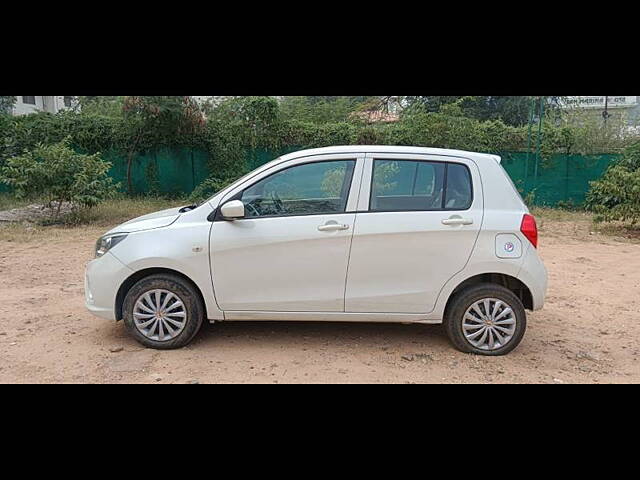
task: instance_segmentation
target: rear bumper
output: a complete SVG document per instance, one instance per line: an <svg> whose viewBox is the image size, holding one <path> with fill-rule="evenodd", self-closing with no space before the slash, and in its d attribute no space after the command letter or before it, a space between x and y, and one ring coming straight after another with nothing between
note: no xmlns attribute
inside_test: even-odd
<svg viewBox="0 0 640 480"><path fill-rule="evenodd" d="M116 296L119 289L122 284L133 272L109 252L103 256L93 260L87 264L85 275L85 306L91 313L101 318L109 320L116 320L115 311Z"/></svg>
<svg viewBox="0 0 640 480"><path fill-rule="evenodd" d="M548 283L548 276L547 271L535 248L531 246L528 249L524 259L524 262L520 271L518 277L531 291L533 303L533 310L536 311L543 308L545 301Z"/></svg>

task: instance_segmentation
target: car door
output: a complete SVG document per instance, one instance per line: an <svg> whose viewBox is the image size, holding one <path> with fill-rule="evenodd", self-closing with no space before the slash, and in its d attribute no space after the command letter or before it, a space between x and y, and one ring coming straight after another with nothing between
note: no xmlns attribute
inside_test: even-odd
<svg viewBox="0 0 640 480"><path fill-rule="evenodd" d="M245 206L245 218L229 221L217 218L213 225L210 244L212 275L217 303L223 311L293 312L343 312L347 266L364 155L325 155L292 160L261 173L257 179L251 179L229 193L220 205L232 200L241 200Z"/></svg>
<svg viewBox="0 0 640 480"><path fill-rule="evenodd" d="M483 220L483 200L478 168L473 161L465 158L422 155L368 154L366 158L350 258L345 299L345 312L428 313L434 308L439 292L449 279L464 268L473 250Z"/></svg>

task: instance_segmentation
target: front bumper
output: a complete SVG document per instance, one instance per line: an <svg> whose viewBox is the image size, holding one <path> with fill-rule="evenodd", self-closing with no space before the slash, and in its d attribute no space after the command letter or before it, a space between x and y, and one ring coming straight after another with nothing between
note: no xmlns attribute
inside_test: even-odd
<svg viewBox="0 0 640 480"><path fill-rule="evenodd" d="M118 290L125 280L134 272L127 267L108 251L106 254L89 262L86 267L85 276L85 306L91 313L101 318L112 320L116 320L115 310L116 298Z"/></svg>

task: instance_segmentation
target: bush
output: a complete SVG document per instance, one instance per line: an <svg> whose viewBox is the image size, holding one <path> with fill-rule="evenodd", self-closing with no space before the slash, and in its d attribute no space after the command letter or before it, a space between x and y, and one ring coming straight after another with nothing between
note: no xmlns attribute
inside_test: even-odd
<svg viewBox="0 0 640 480"><path fill-rule="evenodd" d="M627 148L622 158L617 162L609 167L601 179L590 183L591 187L586 198L586 208L596 214L595 220L607 222L618 221L626 222L635 225L640 219L640 141Z"/></svg>
<svg viewBox="0 0 640 480"><path fill-rule="evenodd" d="M81 207L90 208L116 193L117 187L107 173L112 164L101 159L100 154L86 155L75 152L70 146L68 137L61 142L48 145L39 145L33 150L8 159L4 166L0 168L0 181L12 187L17 198L45 198L51 208L56 208L55 217L59 214L60 208L64 202L69 202L74 210Z"/></svg>

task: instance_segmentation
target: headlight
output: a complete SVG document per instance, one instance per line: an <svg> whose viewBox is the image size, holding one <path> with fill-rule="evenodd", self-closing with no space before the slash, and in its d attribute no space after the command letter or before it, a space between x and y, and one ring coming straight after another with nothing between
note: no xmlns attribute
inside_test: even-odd
<svg viewBox="0 0 640 480"><path fill-rule="evenodd" d="M100 238L96 243L95 253L96 259L102 256L115 246L126 238L128 234L114 234L112 235L107 235Z"/></svg>

